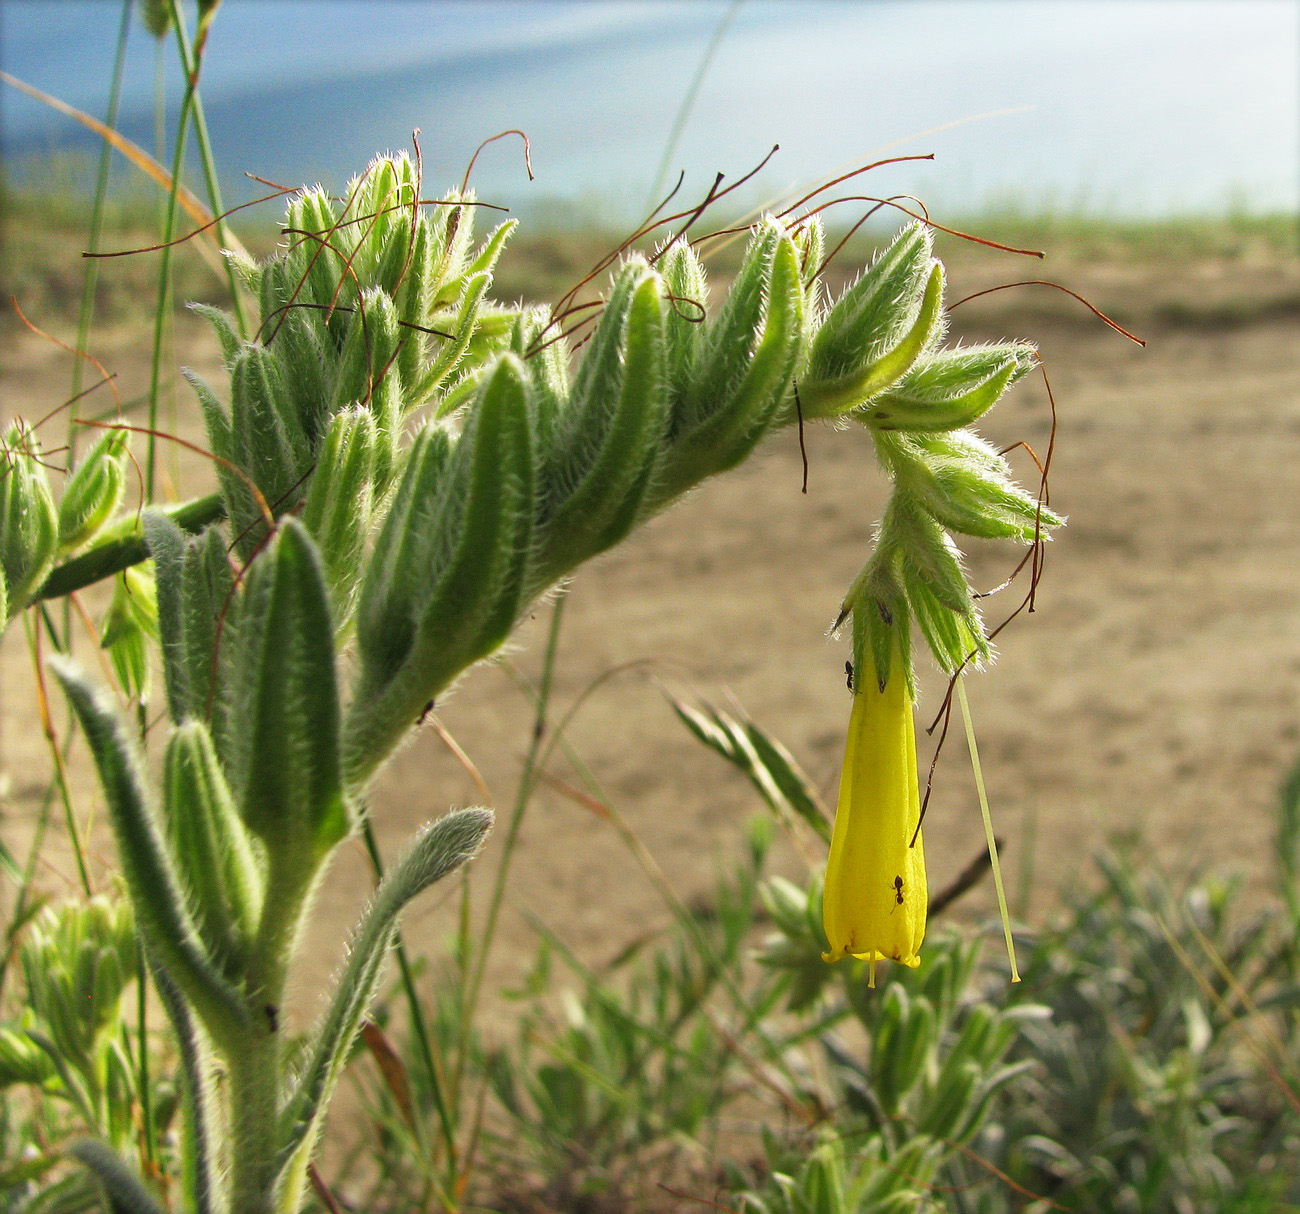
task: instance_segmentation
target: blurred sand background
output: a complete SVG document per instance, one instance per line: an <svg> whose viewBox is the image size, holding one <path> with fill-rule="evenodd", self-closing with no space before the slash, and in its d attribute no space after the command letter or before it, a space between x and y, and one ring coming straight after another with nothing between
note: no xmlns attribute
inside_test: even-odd
<svg viewBox="0 0 1300 1214"><path fill-rule="evenodd" d="M951 300L1001 282L1040 276L1062 280L1148 340L1143 350L1105 327L1071 298L1042 286L998 293L956 310L951 331L967 341L1016 336L1038 341L1055 393L1059 420L1050 495L1070 524L1049 547L1035 614L1020 617L999 637L1000 660L968 685L1016 915L1028 926L1045 921L1062 889L1090 879L1089 856L1117 833L1138 832L1154 856L1179 870L1198 864L1245 875L1245 895L1269 867L1277 785L1300 752L1300 340L1300 262L1256 252L1079 257L1066 248L1042 263L948 245ZM568 593L551 721L558 721L592 680L611 673L571 721L568 740L684 898L704 892L760 807L746 781L686 735L663 700L657 681L743 711L785 743L832 802L849 705L843 673L848 644L825 636L845 586L862 564L886 490L864 433L807 428L808 492L803 496L797 434L783 433L739 472L712 482L579 574ZM542 788L524 823L491 986L517 979L536 946L526 915L536 914L587 959L599 963L668 917L659 896L608 822L551 788ZM436 714L481 771L495 805L508 815L533 719L510 668L497 661L475 669ZM31 697L31 666L20 625L4 638L0 715L0 837L22 862L49 777L50 759ZM379 838L390 856L414 827L448 808L484 798L428 724L382 774L370 803ZM939 767L925 833L934 889L949 881L983 847L980 822L960 730L954 730ZM297 981L300 1012L313 1009L370 879L360 844L348 845L318 901L307 960ZM47 342L8 325L0 381L2 412L39 418L67 398L70 356ZM1028 378L980 426L998 446L1023 440L1045 454L1051 417L1041 377ZM123 322L99 331L92 345L128 400L147 384L149 336L141 323ZM405 924L414 947L436 954L455 926L454 898L440 890L415 905ZM552 608L542 604L518 632L507 661L523 678L536 679ZM176 360L223 384L214 342L188 318L176 328ZM56 820L44 849L37 886L55 897L75 891L75 874ZM991 543L968 549L975 583L988 589L1005 580L1021 551ZM93 852L102 881L113 860L81 751L73 763L82 813L94 809ZM193 439L199 427L189 391L169 367L179 411L168 424ZM948 913L952 920L982 922L992 903L983 885ZM985 603L995 624L1023 597L1023 580ZM920 715L928 723L942 700L942 681L927 672ZM505 835L499 829L475 870L482 892ZM202 464L184 456L179 474L209 480ZM1023 451L1011 457L1027 483L1037 475ZM797 876L796 852L782 848L776 865ZM72 324L33 315L66 340ZM578 779L560 757L549 768L562 781ZM502 294L524 289L513 281L507 252Z"/></svg>

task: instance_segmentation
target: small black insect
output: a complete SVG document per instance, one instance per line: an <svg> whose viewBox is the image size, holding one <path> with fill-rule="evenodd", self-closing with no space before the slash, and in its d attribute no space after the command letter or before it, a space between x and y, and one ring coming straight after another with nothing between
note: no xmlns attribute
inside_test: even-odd
<svg viewBox="0 0 1300 1214"><path fill-rule="evenodd" d="M278 1010L276 1006L268 1003L264 1008L264 1011L271 1033L278 1033Z"/></svg>
<svg viewBox="0 0 1300 1214"><path fill-rule="evenodd" d="M854 670L852 660L846 660L845 664L846 680L847 689L852 692L854 689Z"/></svg>
<svg viewBox="0 0 1300 1214"><path fill-rule="evenodd" d="M900 875L896 875L893 881L892 886L894 890L897 905L904 905L904 880Z"/></svg>

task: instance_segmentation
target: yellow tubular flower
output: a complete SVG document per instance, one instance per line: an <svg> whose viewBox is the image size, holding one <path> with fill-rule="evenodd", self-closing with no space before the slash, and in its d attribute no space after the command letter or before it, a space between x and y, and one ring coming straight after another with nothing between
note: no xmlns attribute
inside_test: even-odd
<svg viewBox="0 0 1300 1214"><path fill-rule="evenodd" d="M873 665L856 673L852 711L823 897L823 925L830 949L822 958L833 963L847 954L868 962L869 985L874 987L876 962L889 959L915 968L926 924L928 893L919 823L920 807L913 708L902 660L896 650L892 672L882 692Z"/></svg>

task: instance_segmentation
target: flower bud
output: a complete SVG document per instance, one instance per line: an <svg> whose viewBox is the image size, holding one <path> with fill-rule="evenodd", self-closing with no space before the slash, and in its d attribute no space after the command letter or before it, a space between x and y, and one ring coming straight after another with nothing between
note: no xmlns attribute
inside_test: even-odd
<svg viewBox="0 0 1300 1214"><path fill-rule="evenodd" d="M256 931L264 895L263 880L248 831L235 808L234 799L220 767L208 728L201 721L189 720L178 726L169 740L164 765L164 794L166 833L198 932L216 964L235 976Z"/></svg>
<svg viewBox="0 0 1300 1214"><path fill-rule="evenodd" d="M7 619L22 608L44 580L56 553L58 529L57 516L40 457L40 442L25 421L16 418L5 433L0 451L0 571L3 575Z"/></svg>
<svg viewBox="0 0 1300 1214"><path fill-rule="evenodd" d="M73 552L90 542L110 519L120 502L125 484L124 462L126 447L126 431L113 430L101 437L78 465L65 486L58 513L59 547L64 554Z"/></svg>
<svg viewBox="0 0 1300 1214"><path fill-rule="evenodd" d="M903 378L942 333L943 268L930 256L931 239L923 224L909 226L832 307L813 340L806 368L800 379L801 403L806 417L834 417L856 409Z"/></svg>

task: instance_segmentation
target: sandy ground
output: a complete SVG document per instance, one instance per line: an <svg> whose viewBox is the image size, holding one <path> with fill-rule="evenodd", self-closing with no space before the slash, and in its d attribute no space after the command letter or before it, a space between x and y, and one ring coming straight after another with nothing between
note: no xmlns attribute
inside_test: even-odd
<svg viewBox="0 0 1300 1214"><path fill-rule="evenodd" d="M957 262L949 298L1009 279L1054 272L1147 337L1145 351L1107 330L1070 299L1037 286L971 303L954 314L954 331L972 339L1017 335L1039 341L1060 412L1051 500L1071 521L1050 548L1035 615L1020 618L1000 637L1000 662L969 685L985 769L1020 916L1041 923L1063 883L1087 878L1089 856L1115 832L1139 830L1155 855L1179 868L1199 862L1246 874L1249 888L1268 874L1276 785L1300 751L1300 530L1294 525L1300 500L1300 267L1242 263L1038 267L995 256ZM783 434L742 471L710 484L579 575L567 600L552 720L558 720L591 681L615 669L574 717L568 739L682 895L702 892L759 807L746 782L688 737L663 702L656 678L720 703L732 700L782 739L832 799L849 705L843 671L847 645L825 637L843 589L862 563L885 490L862 433L808 429L809 493L803 494L796 434ZM595 962L666 918L660 898L610 826L571 800L544 788L528 813L509 890L494 986L517 977L536 943L524 912L538 915ZM507 814L532 723L528 706L505 667L488 665L472 673L438 715L480 769L495 804ZM21 858L50 765L29 696L30 666L19 627L4 640L0 760L7 786L0 832ZM448 808L483 798L427 725L381 776L371 805L379 837L390 856L413 827ZM940 765L926 832L933 887L941 886L980 849L982 834L964 749L955 732ZM361 848L349 845L320 898L298 987L299 1012L313 1008L369 879ZM39 416L64 399L68 356L25 334L5 338L3 410ZM1046 449L1050 414L1041 379L1021 384L982 427L994 442ZM144 380L146 341L123 332L94 347L131 396ZM412 911L407 934L434 952L454 926L453 902L436 892ZM528 678L536 676L551 609L542 606L520 631L509 660ZM1019 552L991 544L970 552L976 584L994 587L1014 565ZM72 868L55 832L40 884L54 894L72 888ZM208 339L182 328L178 358L220 378ZM998 622L1022 597L1019 585L988 601L989 621ZM952 913L973 921L991 905L981 888ZM505 836L498 830L477 872L482 890ZM923 716L938 709L942 682L927 676ZM193 432L192 408L182 385L180 428ZM104 863L112 854L100 831L94 849ZM784 850L777 863L797 874L794 852ZM553 773L575 778L561 757Z"/></svg>

